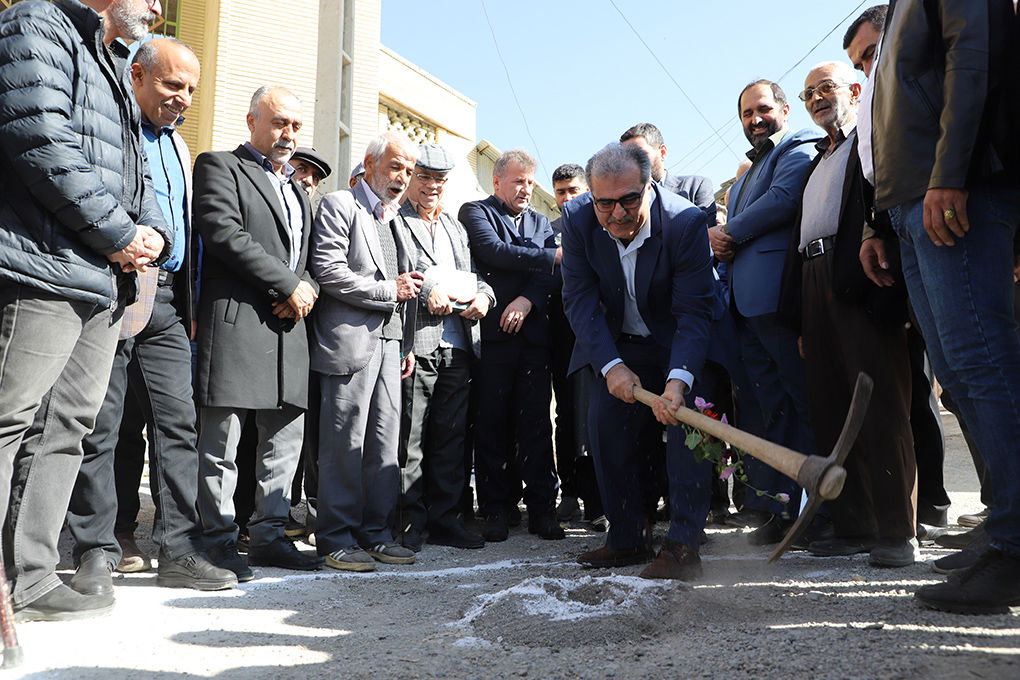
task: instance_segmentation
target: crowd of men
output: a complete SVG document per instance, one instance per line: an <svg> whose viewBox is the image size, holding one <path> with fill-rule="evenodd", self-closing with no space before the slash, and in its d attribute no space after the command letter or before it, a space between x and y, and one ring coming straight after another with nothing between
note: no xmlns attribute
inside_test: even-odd
<svg viewBox="0 0 1020 680"><path fill-rule="evenodd" d="M580 165L564 164L550 178L562 217L552 222L530 207L537 163L525 150L508 150L494 164L491 196L446 211L443 192L458 160L445 148L388 131L370 142L346 189L310 201L331 167L314 149L300 147L303 103L283 86L260 87L245 118L251 136L233 150L191 155L176 128L198 85L201 65L187 44L168 38L143 41L161 3L144 0L23 2L0 14L0 177L0 507L4 514L3 559L21 620L82 618L113 607L112 572L152 568L134 539L143 456L148 452L159 585L218 591L255 578L251 566L369 571L378 563L410 565L425 543L474 550L506 539L526 506L528 531L550 541L564 538L563 522L585 520L608 533L605 546L577 558L589 569L644 564L642 578L699 578L706 521L749 527L752 544L778 544L796 520L801 492L794 481L748 457L734 493L688 447L674 410L701 396L745 430L809 454L833 449L859 372L874 378L874 395L847 463L846 490L825 508L797 546L821 557L867 552L873 566L904 567L917 561L919 537L965 548L933 565L951 578L916 593L924 606L981 614L1020 606L1020 358L1014 291L1020 177L1017 62L1006 46L1018 35L1014 3L901 0L870 9L850 26L843 44L852 63L827 60L808 71L800 97L817 128L794 131L787 126L791 103L778 83L756 79L737 93L738 116L752 150L721 207L707 178L666 172L667 147L656 125L636 124ZM988 507L965 537L943 536L948 506L932 371L965 426ZM58 535L67 521L76 571L66 585L56 574ZM309 520L294 523L302 476ZM637 387L662 395L651 409L635 401ZM652 528L660 517L670 525L656 552Z"/></svg>

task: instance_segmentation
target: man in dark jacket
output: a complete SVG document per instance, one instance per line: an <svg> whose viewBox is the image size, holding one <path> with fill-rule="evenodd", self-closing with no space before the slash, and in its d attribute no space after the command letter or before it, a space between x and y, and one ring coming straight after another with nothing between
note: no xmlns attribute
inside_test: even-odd
<svg viewBox="0 0 1020 680"><path fill-rule="evenodd" d="M172 236L157 206L141 148L137 114L124 70L124 57L110 44L117 38L140 39L161 7L142 1L60 0L22 3L0 14L0 186L0 364L0 510L5 511L14 537L4 548L4 564L12 580L13 605L22 621L79 618L103 613L113 607L111 594L84 596L63 585L54 572L58 561L57 541L82 453L82 438L91 431L103 398L118 337L122 306L134 293L134 271L160 262L172 247Z"/></svg>
<svg viewBox="0 0 1020 680"><path fill-rule="evenodd" d="M876 210L888 210L900 243L904 280L937 377L956 401L990 472L995 504L984 525L991 542L987 550L949 582L921 587L915 595L924 606L962 613L1004 613L1020 603L1020 341L1013 313L1014 239L1020 219L1020 145L1017 138L1017 16L1010 0L939 0L934 2L892 1L874 75L874 101L870 113Z"/></svg>
<svg viewBox="0 0 1020 680"><path fill-rule="evenodd" d="M310 205L306 193L292 178L294 170L289 164L302 123L301 102L283 87L261 87L254 93L247 119L251 140L230 152L203 153L197 158L194 175L194 224L204 248L197 334L199 349L196 385L199 414L200 475L198 505L211 557L217 565L233 570L240 581L252 580L254 574L236 552L237 532L232 498L237 479L235 460L240 433L250 410L258 426L256 511L248 526L251 541L248 559L250 564L306 570L322 567L323 560L300 552L283 535L290 508L290 486L300 455L308 393L309 355L304 319L316 301L318 287L306 269L311 221Z"/></svg>

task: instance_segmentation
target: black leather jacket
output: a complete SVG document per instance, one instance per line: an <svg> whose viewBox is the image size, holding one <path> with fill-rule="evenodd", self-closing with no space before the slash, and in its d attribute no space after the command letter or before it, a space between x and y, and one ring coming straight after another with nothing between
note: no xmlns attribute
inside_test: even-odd
<svg viewBox="0 0 1020 680"><path fill-rule="evenodd" d="M1016 129L1020 121L1016 106L1017 54L1017 20L1010 0L892 0L876 72L872 114L876 209L883 210L923 196L929 187L964 188L995 178L1016 178L1020 151Z"/></svg>

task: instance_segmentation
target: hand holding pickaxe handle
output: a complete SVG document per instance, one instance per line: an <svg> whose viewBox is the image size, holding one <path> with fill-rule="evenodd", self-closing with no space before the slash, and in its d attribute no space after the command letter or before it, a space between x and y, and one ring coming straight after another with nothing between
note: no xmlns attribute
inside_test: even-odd
<svg viewBox="0 0 1020 680"><path fill-rule="evenodd" d="M676 410L666 407L676 419L726 442L772 467L798 482L808 495L808 502L784 539L769 558L769 563L777 560L808 526L821 502L839 497L845 481L846 471L842 466L858 433L866 412L873 384L870 377L861 372L858 377L850 407L843 429L833 450L828 457L809 456L761 438L683 406ZM634 398L651 407L656 401L664 401L660 396L638 387L634 387Z"/></svg>

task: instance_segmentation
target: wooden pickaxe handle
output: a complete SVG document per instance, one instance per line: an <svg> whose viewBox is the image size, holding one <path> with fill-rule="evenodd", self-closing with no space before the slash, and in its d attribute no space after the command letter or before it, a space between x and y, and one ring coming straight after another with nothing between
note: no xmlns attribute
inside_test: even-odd
<svg viewBox="0 0 1020 680"><path fill-rule="evenodd" d="M845 479L845 470L838 464L827 465L825 470L813 470L817 463L827 460L816 456L808 456L786 447L764 439L683 406L675 410L671 409L664 398L640 387L634 387L634 398L650 407L656 402L662 402L676 419L724 441L741 450L797 481L813 496L816 491L823 499L830 500L840 495ZM807 475L808 469L813 474Z"/></svg>

